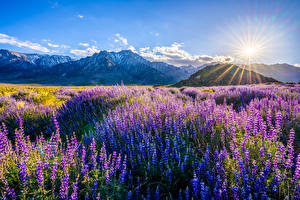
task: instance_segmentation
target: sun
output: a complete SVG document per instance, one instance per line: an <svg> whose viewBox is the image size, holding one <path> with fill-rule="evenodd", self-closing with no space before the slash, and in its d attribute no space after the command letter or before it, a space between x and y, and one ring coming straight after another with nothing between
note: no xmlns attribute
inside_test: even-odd
<svg viewBox="0 0 300 200"><path fill-rule="evenodd" d="M255 56L255 55L257 52L257 48L250 46L248 47L246 47L243 51L242 53L246 56L251 57Z"/></svg>
<svg viewBox="0 0 300 200"><path fill-rule="evenodd" d="M244 41L239 44L236 44L236 49L235 51L237 56L240 60L244 60L245 64L249 64L250 62L254 62L258 60L264 55L265 51L265 47L263 42L259 41L251 40L253 41Z"/></svg>

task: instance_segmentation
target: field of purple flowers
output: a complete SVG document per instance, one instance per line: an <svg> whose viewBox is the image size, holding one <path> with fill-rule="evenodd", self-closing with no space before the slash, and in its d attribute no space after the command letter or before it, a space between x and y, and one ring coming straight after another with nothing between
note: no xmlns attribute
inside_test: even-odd
<svg viewBox="0 0 300 200"><path fill-rule="evenodd" d="M300 199L300 85L285 85L259 85L198 88L138 87L121 86L86 88L32 88L13 90L7 87L0 97L0 199L161 199L276 199Z"/></svg>

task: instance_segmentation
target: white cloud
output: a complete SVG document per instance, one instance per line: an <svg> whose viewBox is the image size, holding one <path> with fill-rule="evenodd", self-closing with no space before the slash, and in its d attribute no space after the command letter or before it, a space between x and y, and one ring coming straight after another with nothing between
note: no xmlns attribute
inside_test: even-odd
<svg viewBox="0 0 300 200"><path fill-rule="evenodd" d="M300 67L300 64L294 64L295 67Z"/></svg>
<svg viewBox="0 0 300 200"><path fill-rule="evenodd" d="M93 47L90 47L84 50L74 49L73 49L69 52L75 55L80 57L89 56L93 55L94 53L98 53L101 51L95 46L91 46Z"/></svg>
<svg viewBox="0 0 300 200"><path fill-rule="evenodd" d="M6 35L7 34L1 34L0 32L0 43L4 44L8 44L13 45L19 47L24 47L39 51L46 53L49 53L50 51L49 49L37 43L33 43L29 41L21 41L14 37Z"/></svg>
<svg viewBox="0 0 300 200"><path fill-rule="evenodd" d="M49 41L47 44L47 45L51 47L58 48L59 46L60 45L50 43Z"/></svg>
<svg viewBox="0 0 300 200"><path fill-rule="evenodd" d="M62 44L56 44L52 43L52 41L48 39L43 39L42 41L46 43L49 47L56 48L64 48L62 49L70 48L70 46ZM54 53L54 50L50 51L53 53Z"/></svg>
<svg viewBox="0 0 300 200"><path fill-rule="evenodd" d="M117 38L113 40L115 41L114 42L118 43L119 42L124 45L127 46L128 44L128 42L126 38L121 36L119 33L117 33L113 35Z"/></svg>
<svg viewBox="0 0 300 200"><path fill-rule="evenodd" d="M86 47L89 47L89 43L79 43L78 45Z"/></svg>
<svg viewBox="0 0 300 200"><path fill-rule="evenodd" d="M133 47L132 45L128 47L128 50L130 50L135 53L138 53L134 46Z"/></svg>
<svg viewBox="0 0 300 200"><path fill-rule="evenodd" d="M81 19L85 17L84 16L79 14L76 16Z"/></svg>
<svg viewBox="0 0 300 200"><path fill-rule="evenodd" d="M232 62L234 58L227 56L216 56L214 57L206 55L192 55L180 48L183 46L183 43L178 43L174 42L171 46L158 46L151 49L149 48L151 47L140 48L139 50L139 54L145 58L154 61L166 62L167 63L178 66L188 65L199 66L207 63L220 62Z"/></svg>

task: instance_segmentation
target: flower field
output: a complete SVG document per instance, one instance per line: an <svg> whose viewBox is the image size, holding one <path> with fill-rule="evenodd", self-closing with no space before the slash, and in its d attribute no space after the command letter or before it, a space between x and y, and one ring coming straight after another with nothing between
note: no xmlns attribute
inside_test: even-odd
<svg viewBox="0 0 300 200"><path fill-rule="evenodd" d="M188 88L116 86L108 87L64 87L0 86L0 199L156 199L195 199L300 199L300 85L259 85Z"/></svg>

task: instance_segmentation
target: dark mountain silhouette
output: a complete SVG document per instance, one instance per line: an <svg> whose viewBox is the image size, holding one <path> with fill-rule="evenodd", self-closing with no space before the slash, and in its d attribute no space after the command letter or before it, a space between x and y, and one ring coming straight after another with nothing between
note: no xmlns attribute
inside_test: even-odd
<svg viewBox="0 0 300 200"><path fill-rule="evenodd" d="M238 85L251 84L260 83L275 82L279 82L272 78L266 77L258 73L251 71L245 69L233 64L217 64L215 65L208 66L200 70L193 74L187 79L179 82L173 85L174 87L190 86L194 87L201 86L228 85Z"/></svg>

